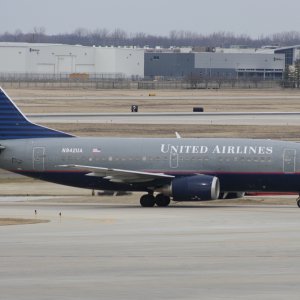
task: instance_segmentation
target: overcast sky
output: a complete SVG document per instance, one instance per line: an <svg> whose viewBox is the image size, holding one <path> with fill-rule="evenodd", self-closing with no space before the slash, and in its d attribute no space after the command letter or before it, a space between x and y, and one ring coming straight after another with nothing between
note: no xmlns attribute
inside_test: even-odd
<svg viewBox="0 0 300 300"><path fill-rule="evenodd" d="M168 35L171 30L183 30L206 34L218 31L226 31L238 34L243 33L255 38L262 34L266 35L286 31L300 31L300 0L291 0L285 1L277 0L197 0L78 0L0 0L0 34L6 31L13 32L18 29L24 32L31 32L35 26L45 27L47 34L71 32L81 27L91 30L99 28L107 28L110 32L119 27L129 33L145 32L151 34Z"/></svg>

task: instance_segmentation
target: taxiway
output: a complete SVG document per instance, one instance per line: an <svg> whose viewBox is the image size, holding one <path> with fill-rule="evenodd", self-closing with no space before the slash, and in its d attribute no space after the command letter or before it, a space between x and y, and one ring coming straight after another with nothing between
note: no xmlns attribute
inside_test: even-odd
<svg viewBox="0 0 300 300"><path fill-rule="evenodd" d="M29 119L36 123L101 123L124 124L202 124L225 125L300 125L300 112L253 112L251 113L243 112L191 113L177 112L179 113L68 113L36 114L28 114Z"/></svg>
<svg viewBox="0 0 300 300"><path fill-rule="evenodd" d="M35 200L31 198L29 202L4 202L0 204L1 217L37 218L51 220L47 223L18 226L0 226L1 243L0 252L0 282L1 298L8 300L13 299L25 300L38 299L278 299L298 299L300 294L299 276L300 272L300 226L299 209L291 205L221 205L216 206L206 203L199 205L174 205L168 208L157 208L145 209L133 204L68 204L50 203L42 199ZM37 216L33 215L36 208Z"/></svg>

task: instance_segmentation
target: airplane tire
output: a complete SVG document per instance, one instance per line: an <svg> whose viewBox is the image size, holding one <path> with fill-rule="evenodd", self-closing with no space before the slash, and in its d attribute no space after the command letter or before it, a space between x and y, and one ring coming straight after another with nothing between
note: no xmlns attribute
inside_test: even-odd
<svg viewBox="0 0 300 300"><path fill-rule="evenodd" d="M162 207L167 207L170 203L170 197L166 196L162 194L158 194L155 198L155 202L157 206Z"/></svg>
<svg viewBox="0 0 300 300"><path fill-rule="evenodd" d="M297 199L297 204L300 209L300 198L298 201Z"/></svg>
<svg viewBox="0 0 300 300"><path fill-rule="evenodd" d="M146 194L144 195L140 198L140 203L142 207L153 207L155 204L155 199L153 195Z"/></svg>

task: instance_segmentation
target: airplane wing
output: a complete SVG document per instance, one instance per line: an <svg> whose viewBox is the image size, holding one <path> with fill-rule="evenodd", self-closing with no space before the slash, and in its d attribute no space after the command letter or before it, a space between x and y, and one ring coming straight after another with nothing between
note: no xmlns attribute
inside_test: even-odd
<svg viewBox="0 0 300 300"><path fill-rule="evenodd" d="M73 165L59 165L59 167L70 168L85 171L90 171L85 175L92 176L101 177L108 180L112 182L121 183L134 183L147 182L152 181L159 178L170 179L174 178L174 176L161 173L155 173L135 171L129 170L109 168L98 167L81 165L77 165L71 164Z"/></svg>

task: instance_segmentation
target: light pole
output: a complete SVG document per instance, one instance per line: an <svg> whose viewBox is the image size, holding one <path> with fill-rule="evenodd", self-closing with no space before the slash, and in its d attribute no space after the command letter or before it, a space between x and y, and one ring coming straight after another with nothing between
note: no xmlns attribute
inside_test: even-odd
<svg viewBox="0 0 300 300"><path fill-rule="evenodd" d="M241 64L237 63L237 69L236 67L237 76L237 80L239 80L239 65Z"/></svg>

